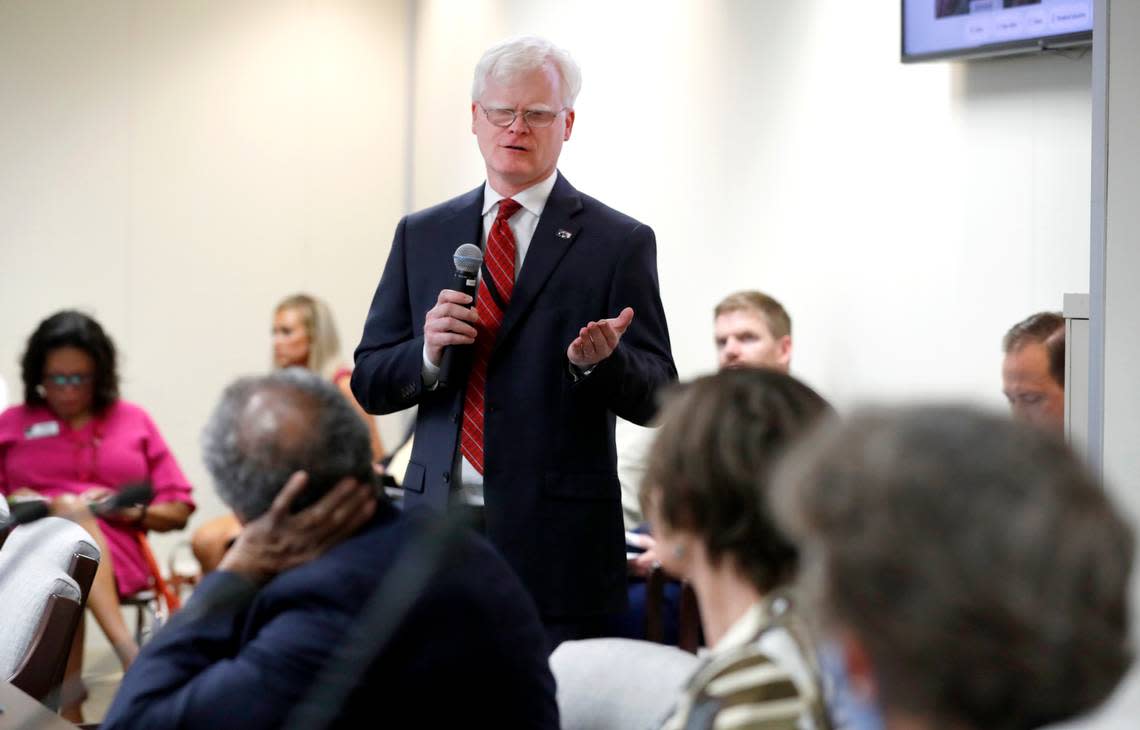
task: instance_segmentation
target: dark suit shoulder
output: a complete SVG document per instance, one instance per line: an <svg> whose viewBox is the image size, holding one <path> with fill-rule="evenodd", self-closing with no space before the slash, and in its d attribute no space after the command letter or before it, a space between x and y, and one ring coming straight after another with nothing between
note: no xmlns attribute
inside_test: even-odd
<svg viewBox="0 0 1140 730"><path fill-rule="evenodd" d="M314 561L282 574L266 586L259 598L266 602L282 601L291 603L319 597L321 603L341 604L344 610L354 612L364 603L397 561L409 559L408 552L420 549L416 540L439 525L439 517L426 510L405 514L383 504L371 522L354 535ZM467 530L462 530L451 536L452 548L443 564L437 567L428 589L421 597L420 602L434 602L446 595L445 605L455 601L471 606L477 605L525 614L531 600L507 564L486 540Z"/></svg>
<svg viewBox="0 0 1140 730"><path fill-rule="evenodd" d="M542 729L558 727L554 682L548 666L545 638L534 603L503 558L483 539L466 530L451 534L451 548L441 563L431 559L430 541L440 538L440 519L415 513L380 518L317 560L281 576L263 590L262 618L296 612L302 621L335 621L338 614L343 617L344 631L362 618L360 612L382 584L393 598L405 596L410 584L420 584L416 571L430 565L433 574L387 636L380 654L374 657L342 711L346 727L356 727L355 719L373 716L379 698L383 698L385 720L396 726L452 727L469 724ZM410 569L400 573L404 585L385 585L385 578L396 578L395 567ZM440 687L448 688L449 703L438 703Z"/></svg>
<svg viewBox="0 0 1140 730"><path fill-rule="evenodd" d="M272 601L277 598L294 599L303 594L342 595L355 603L362 603L364 599L358 594L362 589L374 587L379 576L386 572L407 539L406 527L397 510L390 505L385 504L380 506L374 518L355 534L313 561L281 574L264 587L259 598Z"/></svg>

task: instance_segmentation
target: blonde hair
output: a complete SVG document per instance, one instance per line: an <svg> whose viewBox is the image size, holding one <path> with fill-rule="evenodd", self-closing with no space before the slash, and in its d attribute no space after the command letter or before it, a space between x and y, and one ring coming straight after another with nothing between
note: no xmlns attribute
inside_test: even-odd
<svg viewBox="0 0 1140 730"><path fill-rule="evenodd" d="M764 317L773 338L778 340L783 337L791 335L791 319L787 312L780 302L770 296L758 291L741 291L729 295L718 304L714 311L714 318L726 313L745 310L757 311Z"/></svg>
<svg viewBox="0 0 1140 730"><path fill-rule="evenodd" d="M287 297L279 302L274 310L275 314L287 309L298 312L310 342L305 368L319 374L330 380L341 363L339 338L331 311L323 300L304 293L299 293Z"/></svg>

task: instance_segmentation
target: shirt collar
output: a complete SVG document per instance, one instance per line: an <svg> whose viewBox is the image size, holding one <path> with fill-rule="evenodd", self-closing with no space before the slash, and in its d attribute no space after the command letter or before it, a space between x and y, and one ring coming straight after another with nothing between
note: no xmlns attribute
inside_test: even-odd
<svg viewBox="0 0 1140 730"><path fill-rule="evenodd" d="M754 641L764 627L768 625L771 620L766 603L762 601L753 605L730 627L716 644L711 648L710 653L717 654L734 649Z"/></svg>
<svg viewBox="0 0 1140 730"><path fill-rule="evenodd" d="M545 179L511 197L530 213L536 217L540 217L556 181L558 173L557 169ZM484 216L505 197L494 190L488 180L484 186L484 200L482 212Z"/></svg>

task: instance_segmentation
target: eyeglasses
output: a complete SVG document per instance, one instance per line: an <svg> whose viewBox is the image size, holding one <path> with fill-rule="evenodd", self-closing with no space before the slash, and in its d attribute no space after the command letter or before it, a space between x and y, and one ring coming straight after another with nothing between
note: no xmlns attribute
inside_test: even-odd
<svg viewBox="0 0 1140 730"><path fill-rule="evenodd" d="M93 380L93 375L89 374L61 374L47 375L44 376L44 383L45 387L56 389L61 389L67 387L79 387L87 384Z"/></svg>
<svg viewBox="0 0 1140 730"><path fill-rule="evenodd" d="M557 111L539 110L528 110L521 113L524 121L530 128L545 128L551 126L559 114L566 110L567 106ZM482 110L490 123L499 127L508 127L512 125L520 113L513 109L503 108L488 108L480 104Z"/></svg>

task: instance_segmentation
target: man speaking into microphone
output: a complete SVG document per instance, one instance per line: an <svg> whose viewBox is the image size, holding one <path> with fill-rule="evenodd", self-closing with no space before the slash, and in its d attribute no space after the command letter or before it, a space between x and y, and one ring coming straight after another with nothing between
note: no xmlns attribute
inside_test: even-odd
<svg viewBox="0 0 1140 730"><path fill-rule="evenodd" d="M608 615L624 609L626 592L625 548L614 440L614 414L643 425L654 416L658 389L677 378L658 284L655 238L650 228L577 191L556 169L563 143L570 139L575 121L574 103L581 86L581 73L570 55L541 38L525 37L506 41L488 49L475 67L471 104L472 128L485 163L486 181L473 191L401 219L355 355L352 391L368 412L387 413L419 404L414 446L403 484L407 508L425 504L441 510L465 504L481 508L486 534L516 570L538 604L551 644L600 634ZM482 245L483 258L474 299L456 290L453 255L462 243ZM461 348L456 370L441 385L439 368L446 348Z"/></svg>

